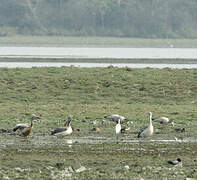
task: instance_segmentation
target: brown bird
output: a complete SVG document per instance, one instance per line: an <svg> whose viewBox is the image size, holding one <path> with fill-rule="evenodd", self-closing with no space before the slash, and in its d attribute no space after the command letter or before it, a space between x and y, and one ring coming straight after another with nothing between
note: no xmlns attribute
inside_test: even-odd
<svg viewBox="0 0 197 180"><path fill-rule="evenodd" d="M121 129L121 133L125 133L125 132L130 130L130 127L128 126L126 126Z"/></svg>
<svg viewBox="0 0 197 180"><path fill-rule="evenodd" d="M14 127L13 131L15 131L19 130L19 136L21 136L25 137L32 133L33 125L34 120L31 120L31 124L18 124Z"/></svg>
<svg viewBox="0 0 197 180"><path fill-rule="evenodd" d="M100 132L100 128L96 127L95 127L90 131L96 132Z"/></svg>
<svg viewBox="0 0 197 180"><path fill-rule="evenodd" d="M31 124L25 124L27 123L23 124L25 123L21 124L17 124L13 129L14 132L18 130L19 130L19 136L23 136L25 137L32 133L33 125L34 121L36 121L40 119L40 117L35 115L36 114L32 114L31 119L30 117L31 121Z"/></svg>

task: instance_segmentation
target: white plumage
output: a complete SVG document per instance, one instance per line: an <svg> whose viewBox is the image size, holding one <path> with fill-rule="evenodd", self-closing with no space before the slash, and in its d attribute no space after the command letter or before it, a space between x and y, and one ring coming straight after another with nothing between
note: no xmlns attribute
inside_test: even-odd
<svg viewBox="0 0 197 180"><path fill-rule="evenodd" d="M152 114L153 113L149 112L149 125L145 127L141 128L138 134L138 138L143 137L147 137L152 136L154 129L153 131L152 118Z"/></svg>
<svg viewBox="0 0 197 180"><path fill-rule="evenodd" d="M163 124L171 123L172 125L173 126L174 126L174 122L170 120L168 119L170 118L164 117L159 117L161 118L154 119L153 122L157 122Z"/></svg>
<svg viewBox="0 0 197 180"><path fill-rule="evenodd" d="M119 118L117 125L116 123L115 130L116 134L119 134L121 131L121 127L120 120Z"/></svg>
<svg viewBox="0 0 197 180"><path fill-rule="evenodd" d="M51 135L60 136L65 136L69 135L73 132L72 128L70 124L72 119L71 116L69 116L64 124L64 127L61 127L57 128L51 132Z"/></svg>
<svg viewBox="0 0 197 180"><path fill-rule="evenodd" d="M119 118L121 123L122 123L126 121L127 119L123 116L117 114L113 114L111 115L103 117L105 118L113 121L117 123L118 123Z"/></svg>

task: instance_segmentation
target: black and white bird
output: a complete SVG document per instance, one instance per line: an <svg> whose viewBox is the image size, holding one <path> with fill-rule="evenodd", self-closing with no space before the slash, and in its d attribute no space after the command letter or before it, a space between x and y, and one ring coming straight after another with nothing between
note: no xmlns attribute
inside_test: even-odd
<svg viewBox="0 0 197 180"><path fill-rule="evenodd" d="M72 134L73 131L71 125L70 126L72 118L73 117L69 116L68 117L64 124L64 127L61 127L57 128L51 132L51 135L60 136L66 136Z"/></svg>
<svg viewBox="0 0 197 180"><path fill-rule="evenodd" d="M140 129L138 134L138 138L144 137L148 137L153 135L153 131L154 131L152 123L152 114L153 113L149 112L149 122L148 126L144 127Z"/></svg>
<svg viewBox="0 0 197 180"><path fill-rule="evenodd" d="M168 118L166 117L162 117L154 119L153 118L153 122L157 122L161 124L164 124L171 123L171 124L174 128L174 122Z"/></svg>
<svg viewBox="0 0 197 180"><path fill-rule="evenodd" d="M121 123L128 122L128 120L123 116L117 114L114 114L106 116L104 118L108 119L114 122L118 123L119 120L119 118Z"/></svg>
<svg viewBox="0 0 197 180"><path fill-rule="evenodd" d="M182 160L179 158L175 159L177 160L172 161L168 161L169 164L176 166L182 166Z"/></svg>

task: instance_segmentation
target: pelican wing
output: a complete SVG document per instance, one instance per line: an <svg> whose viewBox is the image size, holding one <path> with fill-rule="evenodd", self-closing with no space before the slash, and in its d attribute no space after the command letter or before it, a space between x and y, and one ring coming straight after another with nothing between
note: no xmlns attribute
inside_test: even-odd
<svg viewBox="0 0 197 180"><path fill-rule="evenodd" d="M51 136L52 135L59 133L60 133L67 130L67 127L59 127L61 128L57 128L51 132Z"/></svg>
<svg viewBox="0 0 197 180"><path fill-rule="evenodd" d="M113 115L104 116L104 118L108 119L114 122L118 122L119 118L121 121L121 123L126 122L128 122L128 120L123 116L117 114L113 114Z"/></svg>
<svg viewBox="0 0 197 180"><path fill-rule="evenodd" d="M144 131L144 130L148 128L148 126L144 126L146 127L141 127L138 133L138 138L142 136L141 135Z"/></svg>
<svg viewBox="0 0 197 180"><path fill-rule="evenodd" d="M169 164L176 165L181 162L178 161L176 160L172 161L168 161Z"/></svg>
<svg viewBox="0 0 197 180"><path fill-rule="evenodd" d="M25 128L29 127L29 124L17 124L13 129L13 131L17 131L19 128L19 130L23 130Z"/></svg>
<svg viewBox="0 0 197 180"><path fill-rule="evenodd" d="M171 121L166 117L161 117L156 119L155 119L152 121L162 123L167 123Z"/></svg>

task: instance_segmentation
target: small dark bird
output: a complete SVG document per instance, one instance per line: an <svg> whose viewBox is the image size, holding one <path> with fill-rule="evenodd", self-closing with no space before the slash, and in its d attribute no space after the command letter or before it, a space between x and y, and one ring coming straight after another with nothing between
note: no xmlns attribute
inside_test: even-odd
<svg viewBox="0 0 197 180"><path fill-rule="evenodd" d="M93 127L95 128L91 129L91 131L96 132L100 132L100 128L96 127Z"/></svg>
<svg viewBox="0 0 197 180"><path fill-rule="evenodd" d="M121 133L125 133L125 132L130 130L130 127L128 126L123 127L121 129Z"/></svg>
<svg viewBox="0 0 197 180"><path fill-rule="evenodd" d="M185 132L185 128L176 128L175 131L179 133L181 133Z"/></svg>
<svg viewBox="0 0 197 180"><path fill-rule="evenodd" d="M180 158L176 158L178 159L173 161L168 161L169 164L176 166L182 166L182 160Z"/></svg>

